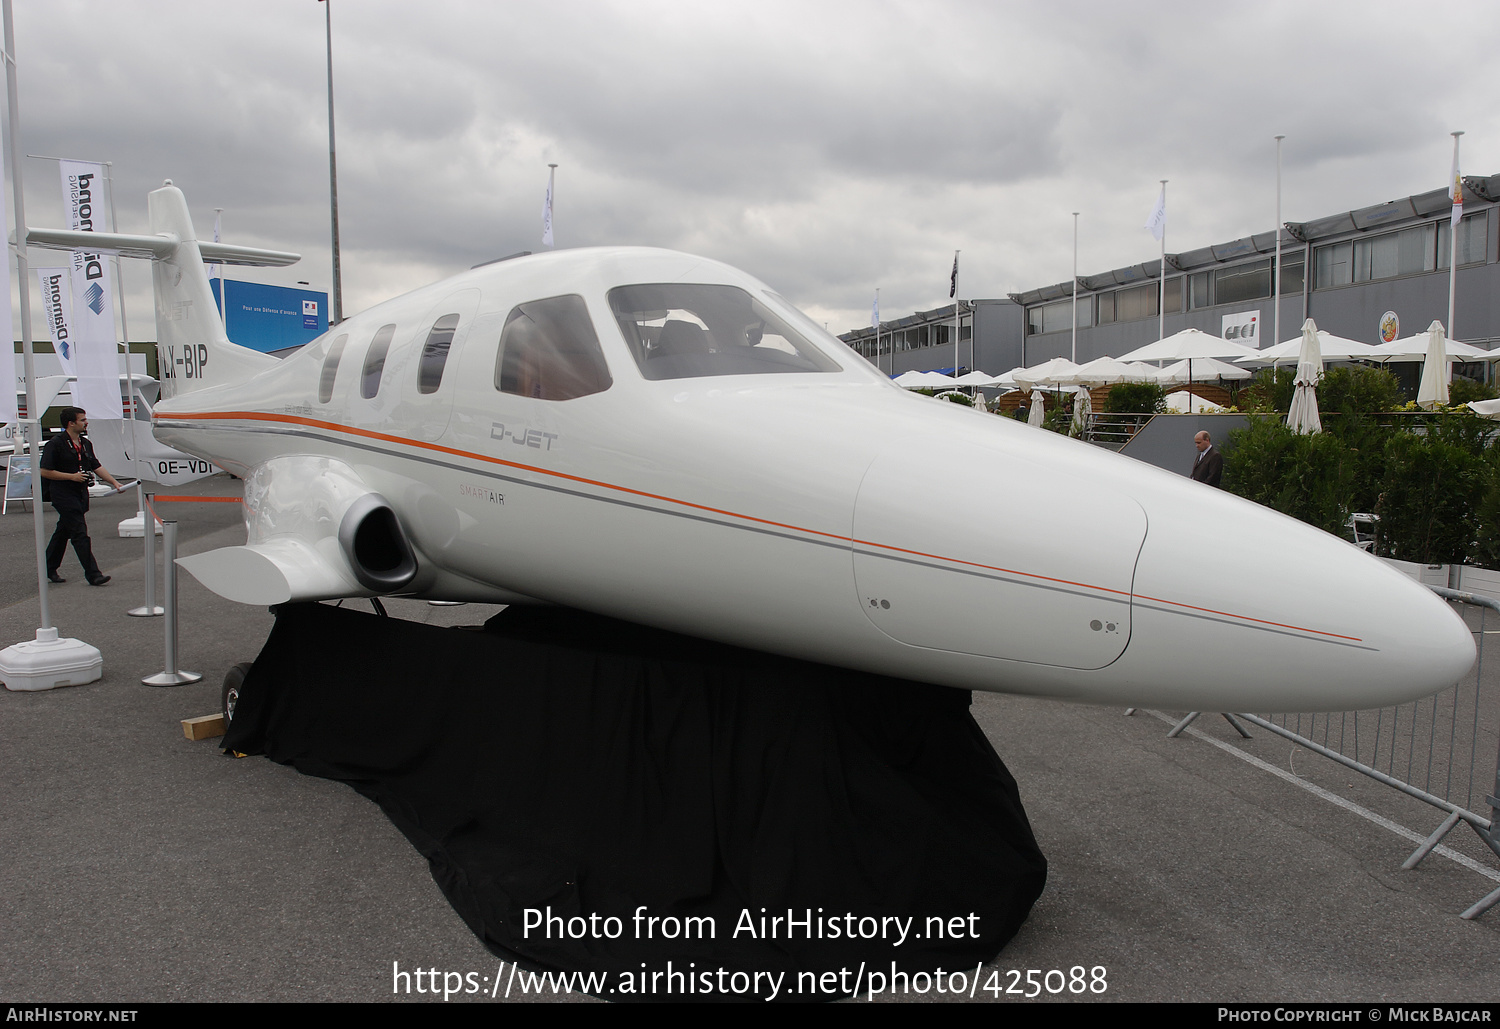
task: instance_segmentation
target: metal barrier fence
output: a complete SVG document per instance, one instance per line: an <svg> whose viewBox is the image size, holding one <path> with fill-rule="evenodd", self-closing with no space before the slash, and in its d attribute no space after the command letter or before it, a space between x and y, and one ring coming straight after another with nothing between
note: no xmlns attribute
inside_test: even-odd
<svg viewBox="0 0 1500 1029"><path fill-rule="evenodd" d="M1429 587L1452 603L1460 604L1466 621L1476 633L1478 656L1471 675L1438 695L1388 709L1321 714L1241 714L1237 716L1447 813L1442 823L1402 866L1409 870L1425 858L1460 821L1468 824L1491 851L1500 856L1500 689L1484 684L1485 646L1490 612L1500 613L1500 604L1489 598L1438 587ZM1463 912L1462 918L1473 919L1500 901L1499 888ZM1481 807L1489 810L1488 817L1477 812Z"/></svg>
<svg viewBox="0 0 1500 1029"><path fill-rule="evenodd" d="M1100 412L1095 414L1084 437L1086 441L1105 448L1119 451L1152 416L1148 414Z"/></svg>

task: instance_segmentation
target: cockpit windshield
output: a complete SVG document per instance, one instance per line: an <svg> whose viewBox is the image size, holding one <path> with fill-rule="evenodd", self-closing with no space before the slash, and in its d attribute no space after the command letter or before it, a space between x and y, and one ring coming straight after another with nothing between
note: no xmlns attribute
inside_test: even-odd
<svg viewBox="0 0 1500 1029"><path fill-rule="evenodd" d="M822 373L841 371L840 366L778 313L742 289L727 285L673 283L620 286L608 292L610 304L621 330L644 377L649 380L783 372Z"/></svg>

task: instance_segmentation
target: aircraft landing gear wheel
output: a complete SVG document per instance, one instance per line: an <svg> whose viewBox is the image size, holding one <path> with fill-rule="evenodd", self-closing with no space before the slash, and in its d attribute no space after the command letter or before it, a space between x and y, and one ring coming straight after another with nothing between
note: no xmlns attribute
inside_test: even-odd
<svg viewBox="0 0 1500 1029"><path fill-rule="evenodd" d="M221 711L223 715L226 728L232 723L236 706L238 702L242 685L251 667L251 663L241 663L234 666L226 675L223 683L221 695Z"/></svg>

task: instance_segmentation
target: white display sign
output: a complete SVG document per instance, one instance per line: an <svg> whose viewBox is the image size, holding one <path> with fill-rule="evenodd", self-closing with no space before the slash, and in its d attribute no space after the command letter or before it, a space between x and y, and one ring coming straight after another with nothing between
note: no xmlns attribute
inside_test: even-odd
<svg viewBox="0 0 1500 1029"><path fill-rule="evenodd" d="M1259 324L1260 310L1256 310L1223 315L1221 319L1221 335L1224 339L1254 348L1260 348Z"/></svg>
<svg viewBox="0 0 1500 1029"><path fill-rule="evenodd" d="M118 393L118 344L113 310L112 291L105 258L97 253L73 250L71 264L72 366L78 378L72 390L78 406L89 409L93 420L121 418L112 398ZM108 219L103 166L94 162L59 161L67 227L75 231L107 231Z"/></svg>

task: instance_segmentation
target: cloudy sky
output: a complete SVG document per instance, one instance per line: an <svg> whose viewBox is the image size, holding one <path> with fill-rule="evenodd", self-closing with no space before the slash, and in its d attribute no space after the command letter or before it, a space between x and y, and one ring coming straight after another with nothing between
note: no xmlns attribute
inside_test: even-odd
<svg viewBox="0 0 1500 1029"><path fill-rule="evenodd" d="M1141 226L1167 178L1169 252L1226 241L1275 225L1275 134L1284 133L1283 220L1309 219L1443 186L1451 158L1451 130L1463 129L1465 174L1500 172L1491 35L1429 3L1017 3L922 0L430 2L332 1L344 307L349 313L494 257L539 248L547 163L557 162L557 246L659 245L717 257L762 278L837 333L866 323L876 286L886 318L945 303L953 250L963 250L960 295L989 298L1067 279L1072 267L1072 211L1080 211L1079 270L1083 275L1154 258L1158 245ZM242 276L328 290L330 277L324 4L315 1L15 0L23 153L112 161L120 231L145 231L145 193L168 177L184 189L204 239L222 206L225 241L302 252L300 265ZM24 161L28 223L62 225L61 192L55 162ZM131 339L154 339L147 270L136 263L125 270Z"/></svg>

